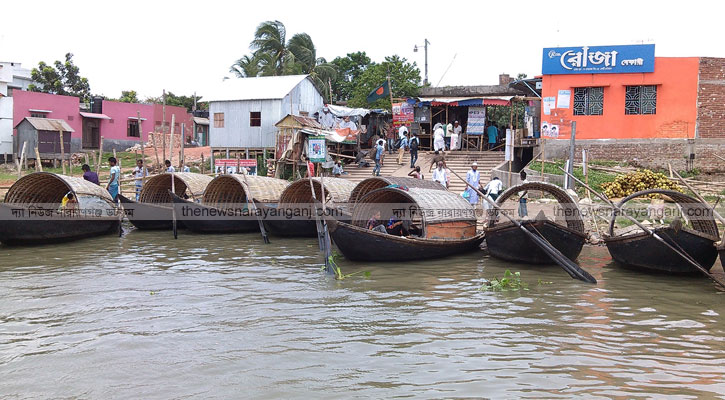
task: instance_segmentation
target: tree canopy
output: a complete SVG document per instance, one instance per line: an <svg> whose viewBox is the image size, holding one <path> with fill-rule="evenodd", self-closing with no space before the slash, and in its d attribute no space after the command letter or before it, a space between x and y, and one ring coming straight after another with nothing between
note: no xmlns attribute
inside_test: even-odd
<svg viewBox="0 0 725 400"><path fill-rule="evenodd" d="M130 90L126 91L122 91L121 93L121 97L117 100L120 102L129 103L138 103L139 101L137 96L137 92L134 90Z"/></svg>
<svg viewBox="0 0 725 400"><path fill-rule="evenodd" d="M354 86L351 97L348 103L351 107L380 108L391 109L390 98L380 99L371 104L367 103L367 97L371 91L375 89L386 81L389 73L391 82L391 89L392 97L414 97L418 95L421 81L420 72L415 62L410 63L404 58L394 55L385 58L385 61L379 64L372 64L365 69L354 82Z"/></svg>
<svg viewBox="0 0 725 400"><path fill-rule="evenodd" d="M174 106L185 107L189 113L193 110L194 102L194 96L176 95L169 91L166 94L166 105ZM163 96L159 96L157 97L150 97L146 98L145 102L150 103L163 104ZM200 100L203 96L196 96L197 105L197 109L204 110L208 108L208 102L201 102Z"/></svg>
<svg viewBox="0 0 725 400"><path fill-rule="evenodd" d="M65 63L58 60L54 61L54 66L49 65L42 61L39 63L37 68L33 68L31 72L31 78L35 82L28 87L30 91L79 97L82 101L86 101L90 100L90 87L87 78L81 77L79 72L79 68L72 61L73 54L68 52L65 56Z"/></svg>
<svg viewBox="0 0 725 400"><path fill-rule="evenodd" d="M332 87L333 97L332 102L341 101L346 101L351 98L358 79L365 70L373 64L371 60L364 51L360 52L349 53L344 57L336 57L331 63L336 67L338 72L336 79L332 81Z"/></svg>

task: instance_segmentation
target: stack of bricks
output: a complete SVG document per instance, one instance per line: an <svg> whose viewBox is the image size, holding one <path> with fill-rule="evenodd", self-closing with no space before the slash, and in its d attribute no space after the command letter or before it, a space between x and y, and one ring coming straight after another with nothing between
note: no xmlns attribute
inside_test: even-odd
<svg viewBox="0 0 725 400"><path fill-rule="evenodd" d="M725 139L725 58L700 58L698 90L698 107L697 124L698 136L701 138L712 138Z"/></svg>

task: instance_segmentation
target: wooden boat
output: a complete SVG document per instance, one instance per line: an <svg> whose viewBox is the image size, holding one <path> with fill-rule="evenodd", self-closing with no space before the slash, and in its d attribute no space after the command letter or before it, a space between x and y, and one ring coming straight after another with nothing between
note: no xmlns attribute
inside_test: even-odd
<svg viewBox="0 0 725 400"><path fill-rule="evenodd" d="M555 198L562 209L566 219L565 224L547 219L541 215L533 220L519 220L525 228L541 236L565 256L573 261L578 257L587 238L580 211L575 200L565 191L554 185L541 182L527 182L510 188L503 192L496 203L503 207L504 202L514 197L518 208L518 194L526 191L530 192L544 192ZM487 247L491 256L504 260L528 264L556 264L553 260L523 232L513 222L494 223L493 218L489 218L489 224L485 230Z"/></svg>
<svg viewBox="0 0 725 400"><path fill-rule="evenodd" d="M637 192L621 200L617 205L621 207L630 200L652 194L657 194L666 196L679 205L684 215L697 216L690 219L691 228L680 224L672 226L653 229L656 234L675 247L680 249L691 257L707 270L711 268L717 257L717 250L713 244L720 239L717 226L708 206L685 194L669 190L654 189ZM626 235L616 235L614 231L617 212L610 219L609 235L604 238L607 247L613 259L621 265L635 269L676 274L694 274L700 271L685 261L676 253L645 232L638 232Z"/></svg>
<svg viewBox="0 0 725 400"><path fill-rule="evenodd" d="M37 172L25 176L16 181L7 192L4 202L0 204L0 242L11 245L42 244L67 241L119 232L120 219L118 215L118 209L107 191L101 187L77 177L72 177L46 172ZM78 206L72 210L60 210L62 199L69 191L78 200Z"/></svg>
<svg viewBox="0 0 725 400"><path fill-rule="evenodd" d="M430 180L423 180L410 177L381 177L383 176L364 179L356 185L351 194L349 202L353 204L357 202L361 198L368 193L374 190L391 186L410 188L423 188L441 190L446 190L446 188L438 182Z"/></svg>
<svg viewBox="0 0 725 400"><path fill-rule="evenodd" d="M476 233L476 218L474 208L460 196L445 190L426 188L410 188L406 190L399 188L382 188L374 190L360 198L354 207L350 223L326 217L329 232L334 243L347 259L362 261L384 261L391 262L445 257L477 249L483 240L483 233ZM419 235L403 237L366 229L367 220L377 211L381 211L381 220L387 221L396 212L400 219L410 221L411 229L417 228Z"/></svg>
<svg viewBox="0 0 725 400"><path fill-rule="evenodd" d="M248 200L253 199L262 204L276 205L284 189L289 185L289 181L263 176L247 176L235 174L217 176L207 186L200 203L187 200L172 194L177 220L183 223L186 228L192 231L200 233L230 233L259 231L259 221L248 205Z"/></svg>
<svg viewBox="0 0 725 400"><path fill-rule="evenodd" d="M172 230L173 202L169 192L172 188L171 179L171 173L164 173L148 177L141 191L138 202L119 194L119 199L130 222L139 229L146 230ZM180 197L195 200L200 199L206 187L211 181L213 177L195 173L182 173L173 173L175 194ZM177 228L183 228L183 222L177 220Z"/></svg>
<svg viewBox="0 0 725 400"><path fill-rule="evenodd" d="M720 244L717 248L722 266L725 271L725 238L724 236Z"/></svg>
<svg viewBox="0 0 725 400"><path fill-rule="evenodd" d="M264 226L272 234L277 236L300 237L317 237L314 200L312 196L311 181L315 191L315 195L318 200L322 200L322 188L319 177L300 179L290 184L281 194L278 206L274 209L274 205L268 204L255 200L255 204L268 215L277 215L278 217L264 219ZM349 203L350 195L356 184L341 178L324 177L325 202L328 209L339 215L350 214ZM287 216L285 219L279 216Z"/></svg>

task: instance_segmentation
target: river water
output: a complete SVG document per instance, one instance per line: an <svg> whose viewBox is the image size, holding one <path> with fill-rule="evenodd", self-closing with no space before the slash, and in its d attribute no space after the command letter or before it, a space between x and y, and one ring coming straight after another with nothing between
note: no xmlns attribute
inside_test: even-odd
<svg viewBox="0 0 725 400"><path fill-rule="evenodd" d="M0 247L0 398L309 398L476 397L509 398L713 397L725 394L725 298L706 279L645 275L613 266L604 247L586 248L578 261L600 281L596 286L573 281L558 267L536 267L508 264L475 252L443 260L397 264L364 264L338 260L344 273L370 271L370 277L354 276L338 282L322 273L315 239L272 239L272 245L263 245L258 235L196 235L182 231L177 241L167 232L129 231L121 239L109 236L60 245L20 248ZM520 271L530 290L518 292L479 291L482 281L502 275L507 268Z"/></svg>

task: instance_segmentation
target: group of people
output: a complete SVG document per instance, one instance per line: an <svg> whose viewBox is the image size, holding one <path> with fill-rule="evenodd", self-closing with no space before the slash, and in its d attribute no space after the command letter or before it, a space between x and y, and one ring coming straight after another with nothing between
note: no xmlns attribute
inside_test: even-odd
<svg viewBox="0 0 725 400"><path fill-rule="evenodd" d="M437 151L444 151L447 149L451 151L461 150L461 144L463 132L463 128L456 119L453 124L445 124L437 123L433 129L433 148Z"/></svg>
<svg viewBox="0 0 725 400"><path fill-rule="evenodd" d="M356 122L351 121L349 116L345 116L341 119L339 119L333 115L330 111L328 107L324 107L321 114L319 114L318 122L321 124L324 129L343 129L348 128L354 131L358 129Z"/></svg>
<svg viewBox="0 0 725 400"><path fill-rule="evenodd" d="M109 174L109 180L106 186L106 189L115 201L119 193L121 173L120 165L118 167L118 160L114 157L109 157L108 162L110 167ZM143 179L149 175L148 169L144 165L143 160L137 158L135 167L132 172L134 178L136 178L135 182L135 190L136 200L139 200L141 191L143 184ZM100 186L99 175L95 172L93 172L88 164L82 164L83 175L83 179ZM170 160L165 160L165 172L176 172L176 170L172 165ZM184 165L181 172L190 172L188 165Z"/></svg>
<svg viewBox="0 0 725 400"><path fill-rule="evenodd" d="M398 165L404 165L403 159L406 151L410 151L410 168L415 170L418 157L418 150L420 147L420 139L416 132L410 133L409 128L405 125L401 125L397 131L397 142L394 136L390 136L390 132L394 132L394 130L384 129L384 135L387 140L381 138L377 140L373 149L373 157L375 164L372 175L380 176L380 170L383 165L386 147L387 147L388 154L392 155L396 146L398 155L397 162Z"/></svg>

